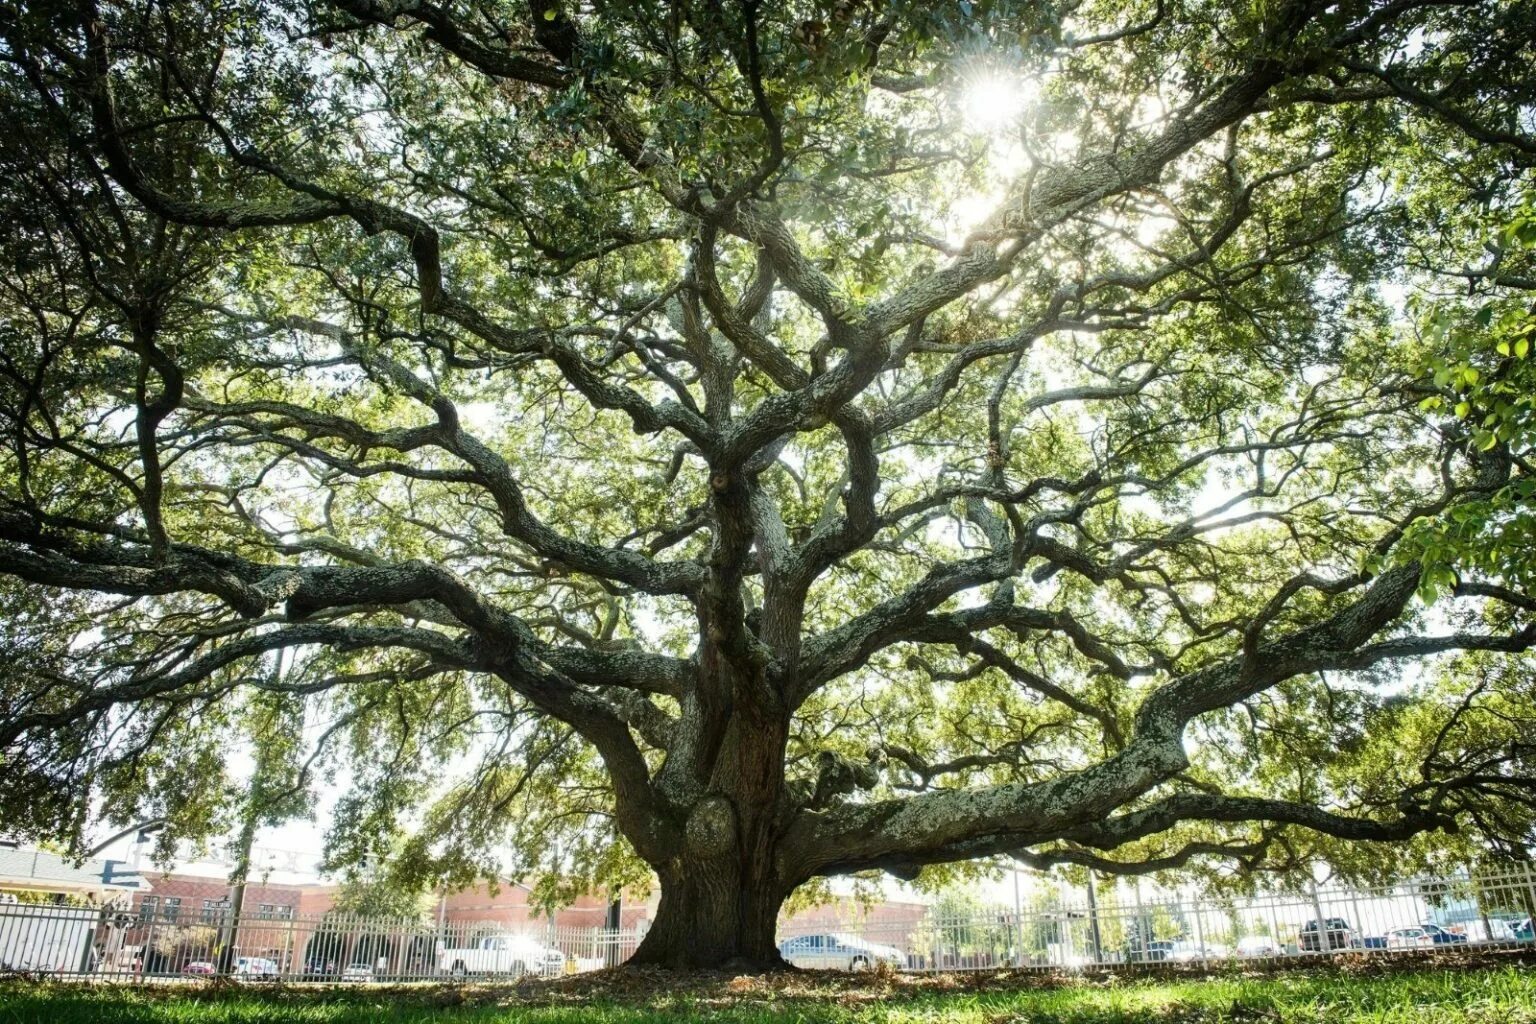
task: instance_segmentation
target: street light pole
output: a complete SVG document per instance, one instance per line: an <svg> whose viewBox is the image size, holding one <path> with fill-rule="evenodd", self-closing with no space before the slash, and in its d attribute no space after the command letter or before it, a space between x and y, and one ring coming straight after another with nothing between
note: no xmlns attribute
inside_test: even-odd
<svg viewBox="0 0 1536 1024"><path fill-rule="evenodd" d="M621 952L619 947L622 916L622 899L621 892L616 889L612 895L612 899L607 909L607 935L608 949L605 961L608 966L615 966L621 962Z"/></svg>
<svg viewBox="0 0 1536 1024"><path fill-rule="evenodd" d="M1017 860L1012 860L1015 919L1014 918L1015 967L1024 967L1024 927L1022 917L1022 906L1020 884L1020 869Z"/></svg>
<svg viewBox="0 0 1536 1024"><path fill-rule="evenodd" d="M1093 873L1090 869L1087 874L1087 893L1090 918L1090 928L1095 962L1103 962L1102 941L1097 903L1095 879Z"/></svg>

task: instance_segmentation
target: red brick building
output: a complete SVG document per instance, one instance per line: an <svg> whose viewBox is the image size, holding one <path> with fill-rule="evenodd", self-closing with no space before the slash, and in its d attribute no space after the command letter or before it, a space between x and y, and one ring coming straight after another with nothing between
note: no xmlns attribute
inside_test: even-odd
<svg viewBox="0 0 1536 1024"><path fill-rule="evenodd" d="M227 910L231 889L227 879L171 872L163 873L145 872L151 890L133 894L131 911L136 918L126 937L125 952L151 972L179 972L187 962L213 960L230 919ZM315 926L334 903L336 886L317 883L278 883L256 880L246 885L239 928L232 940L237 956L272 958L284 971L296 968Z"/></svg>
<svg viewBox="0 0 1536 1024"><path fill-rule="evenodd" d="M531 906L531 888L522 882L503 882L494 895L484 883L443 897L440 912L445 923L451 926L495 925L513 932L536 932L552 927L559 930L605 928L608 921L609 901L596 895L583 895L571 905L549 913L538 911ZM624 931L643 930L653 917L655 906L654 898L643 903L625 899L621 904L620 926Z"/></svg>
<svg viewBox="0 0 1536 1024"><path fill-rule="evenodd" d="M151 886L151 892L134 894L132 910L141 916L184 925L212 922L221 915L223 902L231 896L231 887L226 879L177 873L144 872L144 876ZM275 883L256 880L247 883L243 903L244 915L253 918L282 920L323 915L333 905L337 886L318 883Z"/></svg>

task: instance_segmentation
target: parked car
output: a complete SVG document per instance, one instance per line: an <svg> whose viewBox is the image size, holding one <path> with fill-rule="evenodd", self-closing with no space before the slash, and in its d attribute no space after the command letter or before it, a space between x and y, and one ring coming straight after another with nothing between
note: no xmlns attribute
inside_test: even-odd
<svg viewBox="0 0 1536 1024"><path fill-rule="evenodd" d="M812 969L865 970L883 962L897 969L905 965L905 955L895 947L872 942L845 934L812 934L785 939L779 945L779 953L793 966Z"/></svg>
<svg viewBox="0 0 1536 1024"><path fill-rule="evenodd" d="M1169 940L1155 940L1146 943L1144 948L1131 947L1129 959L1134 962L1163 962L1171 959L1175 950L1176 942Z"/></svg>
<svg viewBox="0 0 1536 1024"><path fill-rule="evenodd" d="M1536 940L1536 929L1533 929L1533 919L1528 917L1511 922L1510 927L1511 936L1518 941L1531 941Z"/></svg>
<svg viewBox="0 0 1536 1024"><path fill-rule="evenodd" d="M306 963L303 969L304 976L309 979L332 978L339 977L339 967L335 960L313 960Z"/></svg>
<svg viewBox="0 0 1536 1024"><path fill-rule="evenodd" d="M1385 941L1385 948L1393 949L1432 948L1435 944L1435 939L1422 927L1405 927L1388 931L1384 937Z"/></svg>
<svg viewBox="0 0 1536 1024"><path fill-rule="evenodd" d="M438 954L437 963L439 970L453 977L488 974L556 976L564 972L567 958L561 951L545 946L528 935L505 933L481 937L470 947L442 949Z"/></svg>
<svg viewBox="0 0 1536 1024"><path fill-rule="evenodd" d="M1274 940L1267 936L1246 936L1238 940L1236 947L1236 952L1239 957L1266 957L1282 955L1283 951L1280 945Z"/></svg>
<svg viewBox="0 0 1536 1024"><path fill-rule="evenodd" d="M235 977L246 980L276 980L280 974L280 970L276 962L268 958L254 957L242 957L237 959L233 973Z"/></svg>
<svg viewBox="0 0 1536 1024"><path fill-rule="evenodd" d="M211 961L190 961L186 963L183 969L183 974L198 976L208 976L216 973L216 967Z"/></svg>
<svg viewBox="0 0 1536 1024"><path fill-rule="evenodd" d="M1303 951L1321 951L1356 948L1360 945L1351 926L1343 918L1327 918L1322 928L1316 919L1306 922L1300 930L1298 946Z"/></svg>
<svg viewBox="0 0 1536 1024"><path fill-rule="evenodd" d="M374 980L375 975L373 967L367 963L353 963L342 971L340 980L344 982L368 982Z"/></svg>
<svg viewBox="0 0 1536 1024"><path fill-rule="evenodd" d="M1418 926L1431 937L1434 945L1447 945L1464 944L1470 941L1465 933L1454 932L1432 923L1426 922Z"/></svg>
<svg viewBox="0 0 1536 1024"><path fill-rule="evenodd" d="M1180 940L1171 943L1165 959L1175 962L1191 962L1227 958L1230 954L1228 948L1218 943L1207 943L1203 945L1193 940Z"/></svg>

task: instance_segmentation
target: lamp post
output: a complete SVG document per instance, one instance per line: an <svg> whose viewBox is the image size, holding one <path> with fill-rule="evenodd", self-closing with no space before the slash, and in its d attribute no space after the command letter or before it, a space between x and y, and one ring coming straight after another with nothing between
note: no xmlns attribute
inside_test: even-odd
<svg viewBox="0 0 1536 1024"><path fill-rule="evenodd" d="M605 937L608 946L605 956L606 966L617 966L622 960L620 945L620 934L622 918L622 897L619 890L614 890L607 911Z"/></svg>
<svg viewBox="0 0 1536 1024"><path fill-rule="evenodd" d="M1022 906L1020 876L1020 866L1017 860L1012 860L1014 912L1014 933L1013 940L1015 948L1014 967L1023 967L1025 963L1024 942L1024 926L1022 914Z"/></svg>
<svg viewBox="0 0 1536 1024"><path fill-rule="evenodd" d="M1102 962L1104 958L1103 953L1094 874L1090 869L1087 875L1087 893L1094 962Z"/></svg>

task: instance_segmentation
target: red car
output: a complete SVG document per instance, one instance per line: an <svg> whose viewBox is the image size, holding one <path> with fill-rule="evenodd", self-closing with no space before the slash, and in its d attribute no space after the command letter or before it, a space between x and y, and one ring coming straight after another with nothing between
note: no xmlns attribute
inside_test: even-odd
<svg viewBox="0 0 1536 1024"><path fill-rule="evenodd" d="M183 973L188 975L207 976L212 975L216 973L216 969L213 963L206 961L190 961L183 967Z"/></svg>

